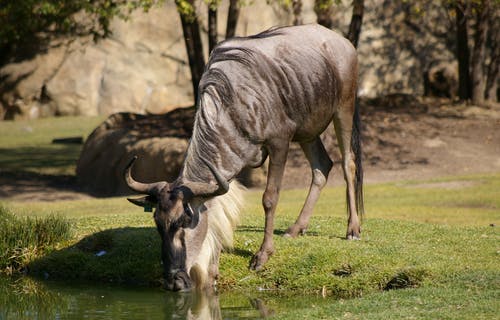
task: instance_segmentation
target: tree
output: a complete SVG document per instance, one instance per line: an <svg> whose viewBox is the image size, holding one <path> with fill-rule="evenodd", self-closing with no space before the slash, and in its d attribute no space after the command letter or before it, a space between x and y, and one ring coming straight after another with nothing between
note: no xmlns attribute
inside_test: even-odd
<svg viewBox="0 0 500 320"><path fill-rule="evenodd" d="M488 16L490 13L490 0L482 0L475 7L475 18L476 22L474 40L474 45L471 60L471 68L470 72L471 76L471 96L473 104L484 104L486 79L483 64L485 57L485 48L489 22Z"/></svg>
<svg viewBox="0 0 500 320"><path fill-rule="evenodd" d="M459 86L458 95L461 100L466 100L470 99L471 95L470 85L471 83L470 79L469 66L470 57L468 43L468 24L467 13L468 5L463 1L456 1L454 5L456 28L456 52L458 63Z"/></svg>
<svg viewBox="0 0 500 320"><path fill-rule="evenodd" d="M356 48L358 45L360 35L364 10L364 0L353 0L353 9L352 16L347 37Z"/></svg>
<svg viewBox="0 0 500 320"><path fill-rule="evenodd" d="M488 42L490 44L491 52L491 59L488 67L486 84L485 93L485 98L488 100L494 101L499 99L498 92L498 87L500 80L500 14L500 10L494 10L490 17L489 25L490 23Z"/></svg>
<svg viewBox="0 0 500 320"><path fill-rule="evenodd" d="M208 12L208 32L209 52L211 52L218 42L217 31L217 10L218 0L210 0L207 2Z"/></svg>
<svg viewBox="0 0 500 320"><path fill-rule="evenodd" d="M198 85L199 83L204 69L205 63L203 52L203 45L201 39L200 29L197 15L194 0L175 0L180 17L183 31L184 38L191 74L194 98L196 104L197 98Z"/></svg>
<svg viewBox="0 0 500 320"><path fill-rule="evenodd" d="M361 30L364 8L364 0L353 0L352 3L353 9L351 21L346 36L356 48L357 47ZM330 29L332 28L334 24L332 18L333 7L340 4L342 0L315 0L314 5L314 10L317 16L317 23L322 25ZM302 4L302 0L280 0L286 6L292 6L294 17L294 25L303 23L300 16Z"/></svg>
<svg viewBox="0 0 500 320"><path fill-rule="evenodd" d="M459 98L462 100L470 100L475 104L482 104L486 98L490 100L496 100L497 96L493 91L498 84L499 65L498 28L489 28L489 25L500 25L497 21L500 1L482 0L468 1L456 0L453 3L455 13L456 25L456 38L457 58L459 66ZM468 39L469 29L469 19L475 22L473 26L474 41L471 52ZM490 40L489 57L487 54L487 42L488 36ZM489 59L489 65L485 64Z"/></svg>
<svg viewBox="0 0 500 320"><path fill-rule="evenodd" d="M333 21L331 17L333 10L333 5L335 1L340 2L337 0L315 0L314 6L314 10L317 16L317 23L322 25L327 28L331 29L333 26Z"/></svg>
<svg viewBox="0 0 500 320"><path fill-rule="evenodd" d="M500 48L500 0L441 0L440 4L454 17L455 25L455 53L458 64L458 96L461 101L470 101L474 104L483 104L485 99L494 101L498 99L497 92L499 78ZM430 0L421 0L411 3L418 8L428 4Z"/></svg>
<svg viewBox="0 0 500 320"><path fill-rule="evenodd" d="M126 20L135 9L141 8L147 11L154 5L155 0L135 0L131 1L121 0L75 0L71 1L51 0L19 0L15 1L2 1L0 8L0 65L5 63L8 58L19 54L15 53L29 47L43 48L52 37L63 35L80 36L91 35L97 40L110 34L110 22L115 16Z"/></svg>
<svg viewBox="0 0 500 320"><path fill-rule="evenodd" d="M299 25L303 24L302 15L301 17L302 7L302 1L300 0L292 0L292 9L294 17L293 25Z"/></svg>
<svg viewBox="0 0 500 320"><path fill-rule="evenodd" d="M239 16L240 8L239 0L230 0L228 12L227 24L226 29L226 39L234 37Z"/></svg>
<svg viewBox="0 0 500 320"><path fill-rule="evenodd" d="M199 19L194 0L175 0L181 20L192 79L192 83L195 105L198 99L198 86L202 76L205 67L205 63L203 45L201 38ZM217 43L217 9L220 2L217 0L206 0L208 11L209 20L208 25L209 53ZM231 0L228 12L228 21L226 31L226 37L234 36L239 13L239 5L238 0L235 1Z"/></svg>

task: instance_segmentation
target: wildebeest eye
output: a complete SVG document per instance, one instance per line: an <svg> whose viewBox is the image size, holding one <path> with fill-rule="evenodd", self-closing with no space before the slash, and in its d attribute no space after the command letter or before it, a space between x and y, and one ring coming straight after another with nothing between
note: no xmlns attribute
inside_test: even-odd
<svg viewBox="0 0 500 320"><path fill-rule="evenodd" d="M194 215L190 205L188 204L190 203L185 203L183 204L184 212L187 216L188 216L192 218L193 216Z"/></svg>
<svg viewBox="0 0 500 320"><path fill-rule="evenodd" d="M178 225L181 227L186 228L190 227L195 221L195 226L197 223L198 215L196 215L192 209L190 204L188 203L184 203L183 205L184 213L180 219L179 218Z"/></svg>

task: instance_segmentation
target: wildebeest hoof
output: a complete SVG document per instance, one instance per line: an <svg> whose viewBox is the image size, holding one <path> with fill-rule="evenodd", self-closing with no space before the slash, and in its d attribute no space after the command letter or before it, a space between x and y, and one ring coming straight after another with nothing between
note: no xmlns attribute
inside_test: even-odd
<svg viewBox="0 0 500 320"><path fill-rule="evenodd" d="M250 263L249 268L252 270L258 271L261 270L264 265L268 260L270 255L263 251L260 251L254 255Z"/></svg>
<svg viewBox="0 0 500 320"><path fill-rule="evenodd" d="M346 236L346 240L361 240L361 229L359 225L353 225L349 224L347 229Z"/></svg>
<svg viewBox="0 0 500 320"><path fill-rule="evenodd" d="M296 238L299 235L304 236L307 230L306 228L294 228L293 226L288 228L283 236L286 237L292 238Z"/></svg>
<svg viewBox="0 0 500 320"><path fill-rule="evenodd" d="M361 240L361 238L359 234L347 234L346 239L349 240Z"/></svg>

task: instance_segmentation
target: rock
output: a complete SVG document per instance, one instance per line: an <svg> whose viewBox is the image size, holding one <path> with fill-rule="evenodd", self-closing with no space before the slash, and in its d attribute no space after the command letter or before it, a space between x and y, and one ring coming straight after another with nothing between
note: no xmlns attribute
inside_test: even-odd
<svg viewBox="0 0 500 320"><path fill-rule="evenodd" d="M431 64L431 67L425 71L424 78L424 95L429 96L455 98L458 91L458 67L457 62L446 62L440 61Z"/></svg>
<svg viewBox="0 0 500 320"><path fill-rule="evenodd" d="M165 114L155 115L142 115L131 113L118 113L110 116L90 134L83 147L77 166L76 172L79 185L86 191L95 196L114 196L132 193L124 181L124 169L134 155L139 157L134 166L132 174L136 180L143 182L167 181L171 182L178 176L191 133L194 119L194 108L179 108ZM247 187L263 186L266 181L266 164L262 168L254 169L246 169L236 178Z"/></svg>
<svg viewBox="0 0 500 320"><path fill-rule="evenodd" d="M132 113L120 113L112 115L91 133L84 145L78 162L76 171L79 184L88 192L97 196L111 196L131 193L124 181L123 174L125 167L133 156L138 155L139 159L133 169L133 174L136 179L143 182L153 182L162 180L173 181L177 176L186 151L194 117L194 108L182 108L163 115L140 115Z"/></svg>

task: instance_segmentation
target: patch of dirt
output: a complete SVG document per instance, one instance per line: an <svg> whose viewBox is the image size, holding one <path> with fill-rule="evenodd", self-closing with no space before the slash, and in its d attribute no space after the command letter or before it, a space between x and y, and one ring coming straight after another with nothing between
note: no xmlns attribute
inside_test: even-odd
<svg viewBox="0 0 500 320"><path fill-rule="evenodd" d="M445 176L500 172L500 105L485 107L468 106L463 104L454 104L447 99L424 98L402 95L393 95L388 97L367 101L361 101L362 119L362 129L365 183L374 183L404 180L422 180ZM288 164L284 179L284 186L289 188L308 185L311 180L307 162L298 146L294 146L290 152ZM340 156L332 128L328 128L323 140L334 162L334 167L329 177L329 185L343 185L343 175L340 165Z"/></svg>
<svg viewBox="0 0 500 320"><path fill-rule="evenodd" d="M500 105L485 107L470 106L452 103L448 100L415 97L404 95L393 95L382 98L360 101L361 108L365 183L374 183L404 180L422 180L451 175L500 172ZM24 200L28 201L41 200L49 201L91 197L82 192L76 184L76 180L73 176L57 177L47 175L2 173L0 169L0 199ZM297 144L292 144L283 182L283 188L306 188L310 183L311 176L308 163ZM329 178L329 185L340 185L344 183L341 169L339 152L332 128L328 128L323 137L326 147L335 163ZM429 185L433 187L456 187L454 183L445 185Z"/></svg>

